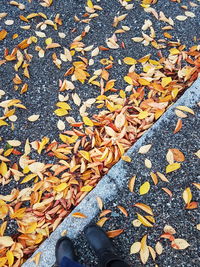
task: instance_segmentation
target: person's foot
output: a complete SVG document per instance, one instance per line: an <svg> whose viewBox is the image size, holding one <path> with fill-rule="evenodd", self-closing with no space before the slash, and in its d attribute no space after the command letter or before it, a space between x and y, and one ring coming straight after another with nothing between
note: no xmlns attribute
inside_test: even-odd
<svg viewBox="0 0 200 267"><path fill-rule="evenodd" d="M56 258L56 262L60 267L61 262L64 256L65 257L66 257L73 261L76 261L76 257L74 247L72 242L69 238L65 236L66 237L62 237L57 241L56 245L55 254Z"/></svg>
<svg viewBox="0 0 200 267"><path fill-rule="evenodd" d="M101 266L108 266L109 263L117 260L121 260L120 258L115 255L114 248L111 241L108 237L105 232L102 228L95 224L90 224L84 228L84 232L86 236L86 238L88 242L95 252L99 259L101 264Z"/></svg>

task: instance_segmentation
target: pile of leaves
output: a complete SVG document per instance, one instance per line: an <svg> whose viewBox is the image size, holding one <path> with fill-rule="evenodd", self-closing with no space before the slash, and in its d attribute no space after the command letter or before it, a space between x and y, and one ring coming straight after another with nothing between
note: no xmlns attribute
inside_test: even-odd
<svg viewBox="0 0 200 267"><path fill-rule="evenodd" d="M54 43L51 37L46 36L45 29L50 26L57 32L62 25L62 18L61 14L55 14L53 21L41 12L21 15L19 19L27 24L20 28L27 31L32 28L30 22L38 17L42 21L36 25L35 34L19 42L17 32L11 38L17 42L12 51L5 47L0 64L0 68L12 61L14 69L13 88L21 94L25 94L29 88L28 82L24 82L24 78L31 79L30 68L33 55L29 53L29 48L34 47L39 58L45 57L46 50L56 50L52 54L52 60L54 67L61 69L64 62L70 62L71 66L59 81L59 98L56 104L55 114L59 117L57 125L60 132L60 141L51 140L47 137L35 141L25 140L6 140L6 145L0 148L0 184L5 187L13 180L22 184L28 184L21 189L15 188L7 195L0 195L0 218L3 222L0 227L0 266L20 266L64 219L96 185L101 178L121 158L129 162L129 157L124 154L137 139L142 136L176 99L179 95L197 79L200 69L200 46L196 45L187 50L179 41L172 43L170 35L167 31L173 28L174 22L171 18L167 18L163 12L159 13L150 5L157 1L143 1L140 7L168 25L163 27L165 39L156 40L156 35L151 21L146 19L142 29L142 37L132 37L133 41L145 46L151 46L158 51L158 60L152 60L150 54L138 59L126 56L123 61L118 60L118 64L126 64L131 68L123 78L127 85L124 90L115 88L116 80L110 78L110 71L115 63L112 56L100 60L101 67L91 74L90 67L95 63L95 57L101 53L115 49L124 48L124 43L119 43L117 36L129 31L129 26L122 26L117 29L118 25L125 19L128 13L113 17L113 35L105 41L105 46L86 46L83 39L90 31L90 24L92 20L97 18L102 10L101 6L88 0L85 7L85 12L82 18L74 17L75 21L88 24L81 33L73 40L68 48L62 46L58 43ZM14 130L14 124L17 120L16 109L27 109L19 99L4 99L6 92L0 89L1 107L0 127L10 127ZM86 83L99 89L101 94L96 98L90 98L82 103L81 96L74 92L75 86ZM4 235L9 218L18 224L18 233L12 237ZM78 121L69 115L71 107L67 102L70 97L78 107L82 120ZM39 155L44 154L55 159L56 163L47 163L38 161L31 156L33 151ZM180 108L177 112L177 125L175 132L181 130L183 114ZM119 0L126 13L135 6L130 1ZM2 28L0 32L0 42L4 42L11 33ZM21 10L25 10L25 5L21 4L16 1L9 1L12 6ZM0 13L0 19L4 20L6 25L13 25L13 20L6 20L7 13ZM51 8L53 1L45 0L39 2L44 7ZM91 106L95 106L100 111L91 116L88 111ZM34 114L27 119L32 122L39 120L39 114ZM45 47L41 47L37 43L39 38L45 38ZM167 48L169 54L164 57L161 49ZM144 236L141 242L141 250L147 240ZM59 38L65 38L65 33L58 31ZM186 18L192 18L194 13L185 13ZM68 122L68 130L66 128L63 118ZM18 158L13 164L13 156ZM81 217L80 213L73 216ZM142 71L136 71L138 66ZM19 75L19 70L24 72ZM178 167L174 165L170 168Z"/></svg>

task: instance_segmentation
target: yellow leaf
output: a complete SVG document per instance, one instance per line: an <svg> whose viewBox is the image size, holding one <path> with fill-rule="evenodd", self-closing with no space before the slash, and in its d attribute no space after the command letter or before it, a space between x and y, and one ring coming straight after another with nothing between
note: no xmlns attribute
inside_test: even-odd
<svg viewBox="0 0 200 267"><path fill-rule="evenodd" d="M67 183L62 183L59 185L54 187L55 191L60 192L64 190L66 187L67 189Z"/></svg>
<svg viewBox="0 0 200 267"><path fill-rule="evenodd" d="M48 45L52 43L52 38L47 38L45 41L46 45Z"/></svg>
<svg viewBox="0 0 200 267"><path fill-rule="evenodd" d="M105 217L104 217L100 219L96 224L101 227L103 227L103 226L105 223L109 218Z"/></svg>
<svg viewBox="0 0 200 267"><path fill-rule="evenodd" d="M144 119L150 114L146 111L142 111L138 114L138 118L140 119Z"/></svg>
<svg viewBox="0 0 200 267"><path fill-rule="evenodd" d="M89 120L89 118L85 116L84 118L83 116L83 123L84 121L85 125L90 126L94 126L94 124L91 120L90 118Z"/></svg>
<svg viewBox="0 0 200 267"><path fill-rule="evenodd" d="M79 153L80 153L82 157L91 162L91 158L89 152L82 150L80 150Z"/></svg>
<svg viewBox="0 0 200 267"><path fill-rule="evenodd" d="M0 165L0 174L3 176L7 173L8 169L7 170L7 166L5 162L2 162Z"/></svg>
<svg viewBox="0 0 200 267"><path fill-rule="evenodd" d="M88 192L92 190L93 188L93 187L89 185L85 185L87 186L83 186L81 189L81 192Z"/></svg>
<svg viewBox="0 0 200 267"><path fill-rule="evenodd" d="M68 111L65 109L59 108L61 109L57 109L53 112L58 116L64 116L68 114Z"/></svg>
<svg viewBox="0 0 200 267"><path fill-rule="evenodd" d="M28 226L25 231L26 234L30 234L34 232L36 230L37 226L37 222L33 222L29 225Z"/></svg>
<svg viewBox="0 0 200 267"><path fill-rule="evenodd" d="M183 193L183 198L186 204L189 204L191 202L192 198L192 194L190 188L189 187L185 189Z"/></svg>
<svg viewBox="0 0 200 267"><path fill-rule="evenodd" d="M180 51L176 48L172 48L169 50L171 55L176 55L180 53Z"/></svg>
<svg viewBox="0 0 200 267"><path fill-rule="evenodd" d="M148 192L150 189L150 183L147 181L141 185L139 189L139 191L140 195L144 195L144 194L148 193Z"/></svg>
<svg viewBox="0 0 200 267"><path fill-rule="evenodd" d="M139 78L139 80L138 80L141 85L149 85L151 83L149 81L143 78Z"/></svg>
<svg viewBox="0 0 200 267"><path fill-rule="evenodd" d="M173 163L166 166L166 173L169 173L174 171L180 168L181 166L181 164L179 163Z"/></svg>
<svg viewBox="0 0 200 267"><path fill-rule="evenodd" d="M2 120L0 120L0 126L4 126L9 124L8 123Z"/></svg>
<svg viewBox="0 0 200 267"><path fill-rule="evenodd" d="M36 174L30 174L26 176L21 182L21 184L28 182L32 179L36 177L38 175Z"/></svg>
<svg viewBox="0 0 200 267"><path fill-rule="evenodd" d="M93 8L94 7L92 1L91 0L87 0L87 5L89 8Z"/></svg>
<svg viewBox="0 0 200 267"><path fill-rule="evenodd" d="M124 155L120 158L123 160L127 162L131 162L132 160L129 156L125 155Z"/></svg>
<svg viewBox="0 0 200 267"><path fill-rule="evenodd" d="M161 85L164 87L166 87L170 82L171 84L172 78L170 77L166 77L162 78L162 80Z"/></svg>
<svg viewBox="0 0 200 267"><path fill-rule="evenodd" d="M193 110L190 108L186 106L176 106L176 110L177 109L190 113L194 115L195 114Z"/></svg>
<svg viewBox="0 0 200 267"><path fill-rule="evenodd" d="M137 212L138 219L144 226L149 227L153 227L153 224L152 224L143 216L138 213Z"/></svg>
<svg viewBox="0 0 200 267"><path fill-rule="evenodd" d="M123 60L125 64L129 65L133 65L137 63L137 61L133 58L129 57L125 57Z"/></svg>
<svg viewBox="0 0 200 267"><path fill-rule="evenodd" d="M14 257L13 252L9 250L8 252L7 250L6 257L7 257L9 266L12 266L14 262Z"/></svg>
<svg viewBox="0 0 200 267"><path fill-rule="evenodd" d="M134 205L134 206L139 208L153 216L153 212L151 208L147 205L142 203L137 203L135 204Z"/></svg>
<svg viewBox="0 0 200 267"><path fill-rule="evenodd" d="M69 106L70 105L65 102L59 102L55 105L62 109L70 110L72 108Z"/></svg>
<svg viewBox="0 0 200 267"><path fill-rule="evenodd" d="M126 76L124 77L124 81L131 85L133 84L133 82L131 78L132 77Z"/></svg>

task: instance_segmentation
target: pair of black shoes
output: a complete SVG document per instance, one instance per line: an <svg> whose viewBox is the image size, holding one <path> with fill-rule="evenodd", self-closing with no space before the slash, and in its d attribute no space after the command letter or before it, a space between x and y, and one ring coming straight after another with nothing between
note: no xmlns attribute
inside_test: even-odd
<svg viewBox="0 0 200 267"><path fill-rule="evenodd" d="M113 246L111 241L107 236L103 229L95 224L92 224L84 228L84 233L87 239L87 240L91 247L95 252L99 259L100 265L100 266L104 267L111 266L110 264L117 261L122 262L122 265L118 265L121 266L125 263L120 258L115 255ZM73 261L77 262L77 258L72 241L67 237L62 237L57 241L56 248L56 260L59 267L64 256L65 257L66 257Z"/></svg>

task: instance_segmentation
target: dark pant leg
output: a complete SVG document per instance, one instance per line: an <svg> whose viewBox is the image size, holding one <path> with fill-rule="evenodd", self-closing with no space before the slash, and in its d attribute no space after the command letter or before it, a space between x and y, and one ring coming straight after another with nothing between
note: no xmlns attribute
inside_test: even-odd
<svg viewBox="0 0 200 267"><path fill-rule="evenodd" d="M84 266L67 258L68 257L63 257L61 264L59 267L84 267Z"/></svg>
<svg viewBox="0 0 200 267"><path fill-rule="evenodd" d="M121 261L119 260L115 260L117 261L113 261L109 263L106 267L130 267L127 263L122 260Z"/></svg>

